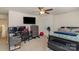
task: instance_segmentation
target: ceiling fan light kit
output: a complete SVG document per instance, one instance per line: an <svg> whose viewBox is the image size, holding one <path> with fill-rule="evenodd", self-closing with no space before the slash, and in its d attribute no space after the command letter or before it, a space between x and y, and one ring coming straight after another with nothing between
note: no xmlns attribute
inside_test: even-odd
<svg viewBox="0 0 79 59"><path fill-rule="evenodd" d="M45 14L45 11L40 11L40 14Z"/></svg>
<svg viewBox="0 0 79 59"><path fill-rule="evenodd" d="M39 7L37 8L41 11L39 12L41 15L46 14L51 14L47 11L52 11L54 9L44 9L44 7Z"/></svg>

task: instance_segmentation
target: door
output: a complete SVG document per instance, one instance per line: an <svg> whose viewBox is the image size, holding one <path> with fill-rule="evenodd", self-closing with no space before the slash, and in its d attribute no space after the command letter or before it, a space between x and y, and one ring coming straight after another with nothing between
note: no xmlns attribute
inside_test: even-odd
<svg viewBox="0 0 79 59"><path fill-rule="evenodd" d="M7 34L7 27L8 29L7 25L7 21L8 23L7 19L2 19L1 17L0 22L0 51L7 51L9 49L8 46L8 41L7 36L8 32Z"/></svg>

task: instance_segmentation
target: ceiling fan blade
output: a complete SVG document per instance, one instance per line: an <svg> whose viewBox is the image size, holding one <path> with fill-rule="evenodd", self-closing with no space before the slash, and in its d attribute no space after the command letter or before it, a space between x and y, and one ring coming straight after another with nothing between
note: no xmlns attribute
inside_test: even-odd
<svg viewBox="0 0 79 59"><path fill-rule="evenodd" d="M38 7L39 10L43 9L43 7Z"/></svg>
<svg viewBox="0 0 79 59"><path fill-rule="evenodd" d="M46 9L48 10L44 10L47 11L52 11L54 9Z"/></svg>
<svg viewBox="0 0 79 59"><path fill-rule="evenodd" d="M51 14L49 12L45 12L47 14Z"/></svg>

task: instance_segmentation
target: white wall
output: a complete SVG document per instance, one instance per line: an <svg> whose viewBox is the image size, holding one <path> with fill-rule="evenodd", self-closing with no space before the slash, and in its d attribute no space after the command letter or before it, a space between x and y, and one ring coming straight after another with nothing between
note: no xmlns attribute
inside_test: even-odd
<svg viewBox="0 0 79 59"><path fill-rule="evenodd" d="M9 11L9 27L18 26L28 26L30 25L23 24L23 19L24 15L26 17L36 17L36 16L28 14L26 14L19 12L13 11Z"/></svg>
<svg viewBox="0 0 79 59"><path fill-rule="evenodd" d="M28 25L23 24L23 16L24 16L28 17L26 16L33 17L31 16L36 17L36 23L39 27L39 31L41 31L45 32L46 35L47 33L47 29L46 31L47 26L54 26L53 25L53 16L51 15L39 16L41 15L34 15L26 14L19 12L13 11L9 11L9 27L18 26L30 26ZM52 28L53 28L54 27L52 27Z"/></svg>
<svg viewBox="0 0 79 59"><path fill-rule="evenodd" d="M38 15L34 15L26 14L19 12L13 11L9 11L9 27L14 26L30 26L28 25L23 24L23 16L26 16L33 17L31 16L36 17L36 24L39 25L39 30L42 31L47 35L48 33L46 29L49 25L50 26L52 30L53 31L57 30L59 27L64 26L78 26L79 28L79 11L70 12L56 15L43 15L45 16L41 15L43 16Z"/></svg>
<svg viewBox="0 0 79 59"><path fill-rule="evenodd" d="M64 26L78 26L79 28L79 11L75 11L73 12L64 13L62 14L54 15L54 31L58 29L59 27Z"/></svg>
<svg viewBox="0 0 79 59"><path fill-rule="evenodd" d="M53 29L53 15L40 15L36 18L38 18L38 22L40 29L41 32L42 30L45 34L46 36L48 34L47 27L50 26L52 31Z"/></svg>

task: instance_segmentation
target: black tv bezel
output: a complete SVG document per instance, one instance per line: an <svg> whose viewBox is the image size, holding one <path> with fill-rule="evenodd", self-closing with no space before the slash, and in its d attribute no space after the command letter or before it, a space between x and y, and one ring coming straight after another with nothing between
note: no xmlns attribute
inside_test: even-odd
<svg viewBox="0 0 79 59"><path fill-rule="evenodd" d="M23 17L23 21L23 24L36 24L36 17ZM27 19L24 19L25 18L34 18L33 21L34 19L34 23L30 22L32 23L26 23L25 20Z"/></svg>

